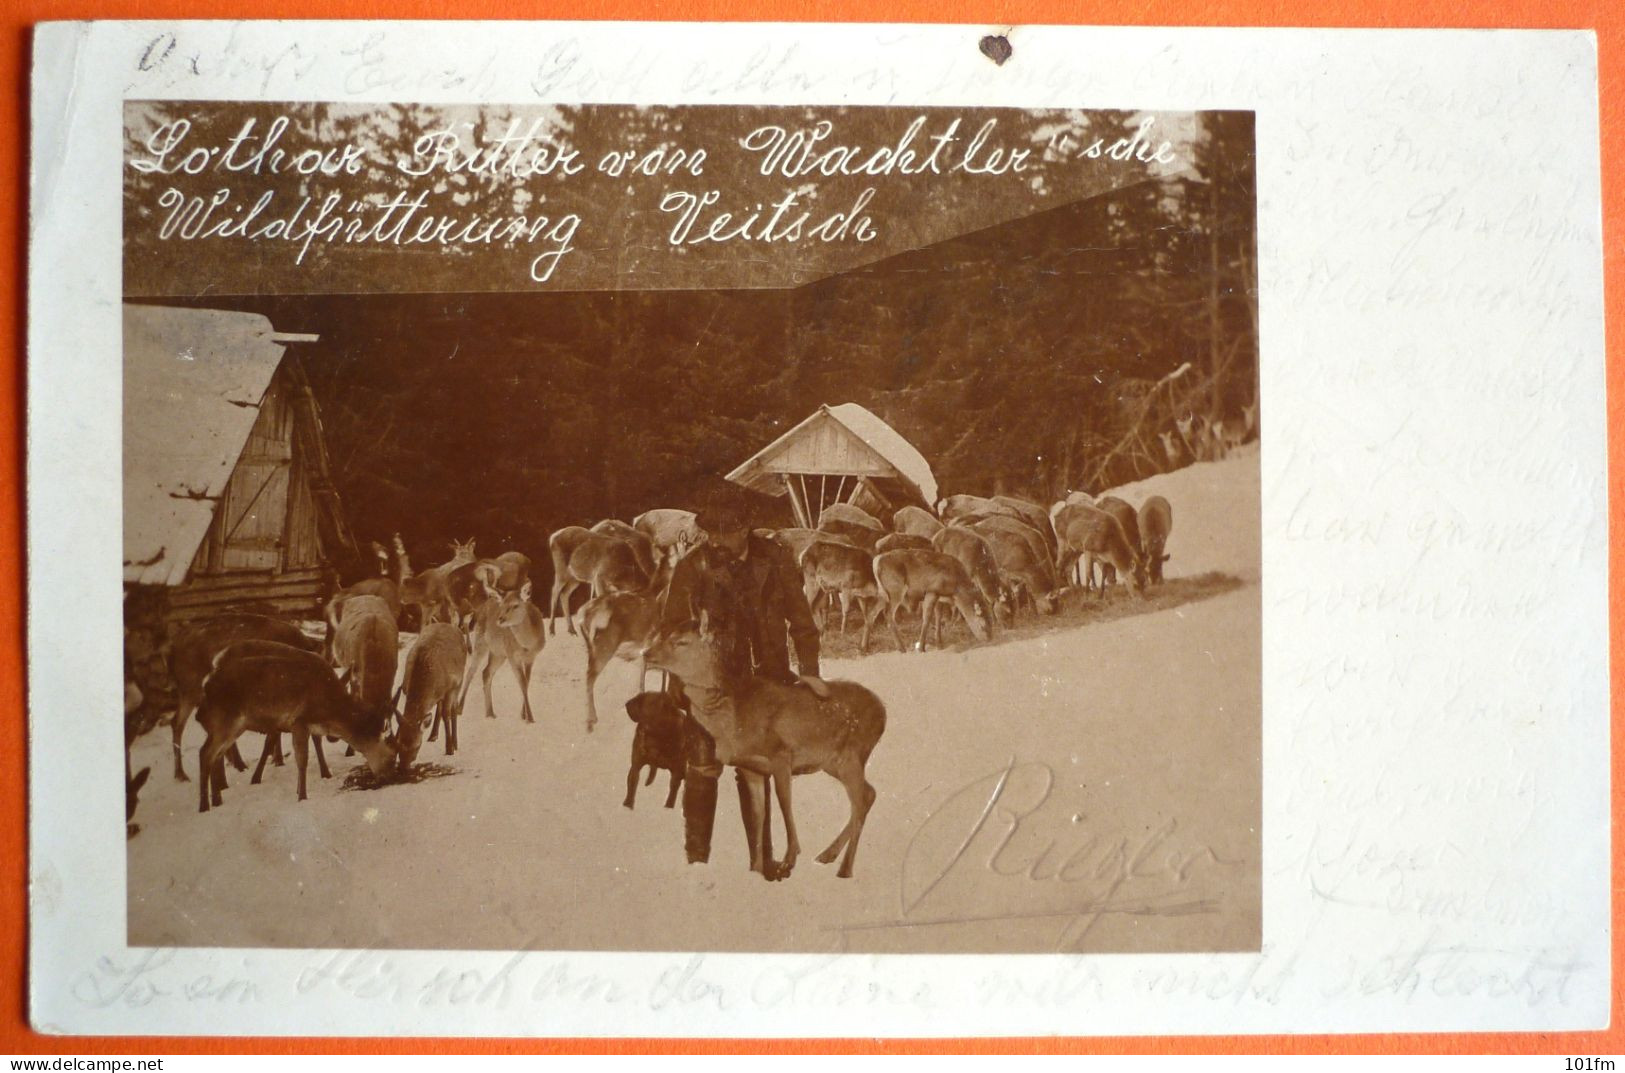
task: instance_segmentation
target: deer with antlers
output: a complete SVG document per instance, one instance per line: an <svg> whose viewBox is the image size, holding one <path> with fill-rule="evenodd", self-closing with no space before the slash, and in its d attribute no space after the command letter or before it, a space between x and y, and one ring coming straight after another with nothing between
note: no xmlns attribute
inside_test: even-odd
<svg viewBox="0 0 1625 1073"><path fill-rule="evenodd" d="M418 607L421 626L439 620L455 620L456 612L450 589L450 577L459 568L474 561L475 540L450 542L454 554L450 560L417 574L412 573L409 559L401 536L397 532L393 539L397 557L399 597L400 604Z"/></svg>

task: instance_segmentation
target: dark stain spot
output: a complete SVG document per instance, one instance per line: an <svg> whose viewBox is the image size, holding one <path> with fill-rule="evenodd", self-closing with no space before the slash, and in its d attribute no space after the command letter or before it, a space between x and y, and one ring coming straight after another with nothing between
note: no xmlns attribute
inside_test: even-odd
<svg viewBox="0 0 1625 1073"><path fill-rule="evenodd" d="M979 50L996 64L1001 66L1013 55L1013 49L1007 37L1000 35L986 35L979 41Z"/></svg>

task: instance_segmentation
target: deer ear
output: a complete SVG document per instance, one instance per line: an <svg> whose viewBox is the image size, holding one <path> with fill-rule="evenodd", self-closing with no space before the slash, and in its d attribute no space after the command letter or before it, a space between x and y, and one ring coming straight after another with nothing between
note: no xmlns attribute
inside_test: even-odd
<svg viewBox="0 0 1625 1073"><path fill-rule="evenodd" d="M519 591L519 597L522 602L527 602L532 599L532 581L528 580L524 582Z"/></svg>
<svg viewBox="0 0 1625 1073"><path fill-rule="evenodd" d="M698 623L699 632L703 639L709 640L712 636L708 610L702 609L699 614Z"/></svg>

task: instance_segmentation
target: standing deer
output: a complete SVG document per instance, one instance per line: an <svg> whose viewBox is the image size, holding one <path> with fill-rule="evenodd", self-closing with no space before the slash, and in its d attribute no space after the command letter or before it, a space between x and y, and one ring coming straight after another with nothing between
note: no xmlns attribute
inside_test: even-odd
<svg viewBox="0 0 1625 1073"><path fill-rule="evenodd" d="M387 604L379 598L362 596L349 601L334 633L333 653L335 665L347 674L347 684L362 703L370 708L392 708L399 649L398 628Z"/></svg>
<svg viewBox="0 0 1625 1073"><path fill-rule="evenodd" d="M174 759L173 777L178 781L189 781L182 762L182 740L186 724L202 701L204 681L220 652L232 644L246 640L266 640L314 651L319 645L308 639L298 627L282 620L261 615L240 613L219 616L185 628L176 637L169 651L170 670L177 686L177 706L172 724ZM233 744L227 756L239 771L246 770L246 765Z"/></svg>
<svg viewBox="0 0 1625 1073"><path fill-rule="evenodd" d="M309 740L326 733L343 739L363 755L374 774L383 777L393 772L397 757L393 742L386 738L389 707L371 708L351 695L319 654L289 648L285 653L267 654L260 652L233 657L230 647L222 652L207 677L196 717L208 735L199 750L199 812L220 805L225 782L224 753L246 729L269 734L291 733L298 770L297 800L305 801Z"/></svg>
<svg viewBox="0 0 1625 1073"><path fill-rule="evenodd" d="M432 717L431 732L445 726L445 756L455 755L458 743L457 726L460 711L459 698L465 670L465 649L463 634L450 624L432 623L422 631L407 654L402 687L405 695L404 709L399 719L400 728L397 745L401 768L409 768L415 761L423 740L423 724Z"/></svg>
<svg viewBox="0 0 1625 1073"><path fill-rule="evenodd" d="M1143 598L1146 579L1144 560L1138 548L1130 543L1118 519L1106 511L1095 508L1078 507L1066 517L1062 541L1063 568L1069 568L1073 562L1082 559L1085 575L1092 578L1095 562L1111 566L1120 577L1132 578L1134 592ZM1104 599L1106 586L1103 574L1098 597Z"/></svg>
<svg viewBox="0 0 1625 1073"><path fill-rule="evenodd" d="M472 645L456 706L457 711L461 711L476 668L480 668L486 718L495 718L490 681L502 664L511 665L521 690L522 721L535 723L528 697L531 669L537 655L544 647L546 636L546 618L531 601L532 583L527 581L518 591L504 594L491 593L484 604L475 612L471 631Z"/></svg>
<svg viewBox="0 0 1625 1073"><path fill-rule="evenodd" d="M694 718L715 741L717 759L743 773L755 830L750 831L751 868L772 882L790 876L800 850L791 799L792 778L796 773L825 772L841 783L849 798L850 816L844 828L817 859L827 865L845 850L837 875L849 879L863 827L877 794L866 778L866 764L885 729L886 710L877 695L851 681L820 682L817 689L729 672L720 637L709 629L708 612L701 610L698 620L661 630L644 652L647 662L680 677ZM784 859L776 863L765 850L767 834L767 788L770 778L785 822L786 846Z"/></svg>
<svg viewBox="0 0 1625 1073"><path fill-rule="evenodd" d="M1171 506L1164 497L1157 495L1149 498L1140 506L1138 522L1143 542L1143 551L1150 583L1161 584L1163 580L1163 564L1171 557L1164 551L1173 524Z"/></svg>
<svg viewBox="0 0 1625 1073"><path fill-rule="evenodd" d="M636 592L611 592L591 599L581 610L581 632L587 651L586 679L587 731L592 733L597 721L595 692L596 682L611 659L638 656L640 690L645 672L642 657L643 648L657 623L660 603L673 569L673 560L667 559L648 585Z"/></svg>
<svg viewBox="0 0 1625 1073"><path fill-rule="evenodd" d="M806 597L809 607L815 607L821 594L831 593L838 599L841 612L841 635L846 633L848 612L854 600L858 603L862 625L860 652L867 652L871 628L881 610L881 596L875 579L872 554L862 548L818 540L809 545L800 557Z"/></svg>
<svg viewBox="0 0 1625 1073"><path fill-rule="evenodd" d="M555 531L548 541L553 568L553 583L548 612L548 633L556 633L556 616L563 613L570 634L577 632L569 607L573 594L583 585L590 585L593 598L609 592L632 592L642 588L648 576L641 568L637 553L631 544L614 535L593 532L577 525Z"/></svg>

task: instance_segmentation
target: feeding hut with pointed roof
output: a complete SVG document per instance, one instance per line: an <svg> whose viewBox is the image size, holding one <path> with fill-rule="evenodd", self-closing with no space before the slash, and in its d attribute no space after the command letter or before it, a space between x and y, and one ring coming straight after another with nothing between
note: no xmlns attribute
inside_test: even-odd
<svg viewBox="0 0 1625 1073"><path fill-rule="evenodd" d="M937 485L928 462L912 444L869 410L855 403L821 407L729 473L726 479L763 493L787 496L799 525L814 528L824 508L834 503L849 503L884 519L904 505L920 505L930 509L937 500Z"/></svg>
<svg viewBox="0 0 1625 1073"><path fill-rule="evenodd" d="M354 543L330 477L319 413L306 376L288 344L315 341L314 335L277 332L265 316L244 312L125 304L124 311L124 579L127 598L136 591L169 622L235 608L287 615L317 614L333 562L354 552Z"/></svg>

